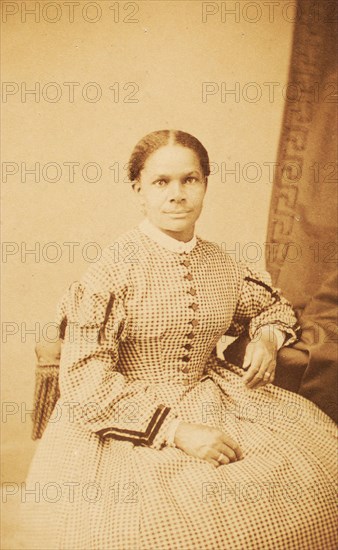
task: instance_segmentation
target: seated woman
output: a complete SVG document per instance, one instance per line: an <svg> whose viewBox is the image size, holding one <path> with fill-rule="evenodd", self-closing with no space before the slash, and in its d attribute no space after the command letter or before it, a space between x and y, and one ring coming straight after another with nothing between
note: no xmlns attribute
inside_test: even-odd
<svg viewBox="0 0 338 550"><path fill-rule="evenodd" d="M195 236L195 223L201 212L210 170L207 151L196 138L184 132L164 130L148 134L136 146L130 158L129 175L146 216L139 226L124 234L85 275L82 280L71 285L62 302L59 315L64 334L61 357L58 414L47 427L38 448L26 484L27 491L38 486L40 499L27 495L23 508L26 525L25 540L27 548L76 550L197 549L237 549L336 549L337 539L333 484L337 469L335 424L312 403L301 397L273 386L276 353L279 346L296 341L296 319L289 303L269 283L269 275L256 273L225 254L214 244ZM220 361L211 353L222 334L237 335L248 329L251 338L244 360L245 375Z"/></svg>

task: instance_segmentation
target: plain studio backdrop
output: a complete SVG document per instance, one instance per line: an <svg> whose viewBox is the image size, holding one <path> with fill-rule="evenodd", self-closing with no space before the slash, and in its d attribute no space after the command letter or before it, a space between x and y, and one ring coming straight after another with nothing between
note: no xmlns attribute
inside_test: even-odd
<svg viewBox="0 0 338 550"><path fill-rule="evenodd" d="M282 91L287 81L293 26L292 8L282 11L283 3L270 14L265 2L227 2L227 7L238 10L233 14L222 14L225 2L168 1L102 2L80 2L73 12L65 2L3 2L3 9L3 162L2 195L4 216L3 239L4 265L2 311L3 340L2 377L3 423L3 482L19 483L24 479L37 444L30 439L35 360L34 348L37 341L56 336L52 326L57 302L68 285L80 276L99 255L102 248L113 243L117 236L139 222L142 213L126 179L125 165L134 144L145 134L156 129L174 128L193 133L206 146L213 164L203 213L198 224L199 235L218 243L238 258L253 262L254 267L264 267L263 243L266 239L267 218L272 186L271 163L275 162L285 100Z"/></svg>

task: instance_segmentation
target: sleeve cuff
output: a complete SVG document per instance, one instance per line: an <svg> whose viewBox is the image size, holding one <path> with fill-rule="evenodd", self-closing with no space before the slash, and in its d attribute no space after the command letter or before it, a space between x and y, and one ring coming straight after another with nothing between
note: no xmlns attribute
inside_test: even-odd
<svg viewBox="0 0 338 550"><path fill-rule="evenodd" d="M301 330L297 322L292 327L287 324L281 321L277 321L276 323L273 323L249 327L249 336L251 340L257 339L258 340L263 329L271 331L271 335L275 334L277 338L277 331L282 333L284 338L282 344L278 348L295 343L300 339ZM279 342L278 338L276 342Z"/></svg>
<svg viewBox="0 0 338 550"><path fill-rule="evenodd" d="M277 350L279 350L283 345L285 341L286 337L286 333L279 328L271 324L269 325L265 325L261 327L256 332L256 334L268 335L271 340L275 337L277 345Z"/></svg>
<svg viewBox="0 0 338 550"><path fill-rule="evenodd" d="M149 423L145 431L132 430L118 427L111 427L102 429L96 432L97 435L105 439L109 437L123 441L129 441L136 445L147 446L159 449L163 446L165 439L165 434L168 428L168 425L175 415L172 413L170 408L163 405L158 406Z"/></svg>

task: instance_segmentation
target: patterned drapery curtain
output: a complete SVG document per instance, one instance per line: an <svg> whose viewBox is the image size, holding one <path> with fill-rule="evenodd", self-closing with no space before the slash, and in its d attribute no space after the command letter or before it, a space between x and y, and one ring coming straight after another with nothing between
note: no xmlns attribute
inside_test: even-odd
<svg viewBox="0 0 338 550"><path fill-rule="evenodd" d="M325 0L298 0L288 85L285 93L286 101L269 216L266 254L267 267L272 276L274 285L282 288L284 295L292 302L299 314L303 333L301 342L309 354L309 363L302 380L300 393L314 401L337 422L337 350L338 346L337 313L338 284L337 273L338 246L337 241L337 218L338 214L337 193L338 174L337 159L337 5Z"/></svg>

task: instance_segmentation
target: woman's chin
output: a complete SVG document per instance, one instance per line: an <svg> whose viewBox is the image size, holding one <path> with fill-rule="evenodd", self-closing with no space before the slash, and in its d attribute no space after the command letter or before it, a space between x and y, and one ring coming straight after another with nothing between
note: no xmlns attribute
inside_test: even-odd
<svg viewBox="0 0 338 550"><path fill-rule="evenodd" d="M187 224L186 221L179 219L175 220L174 219L171 223L167 223L163 226L162 230L164 231L168 231L178 233L192 233L192 235L194 231L194 227L191 223Z"/></svg>

